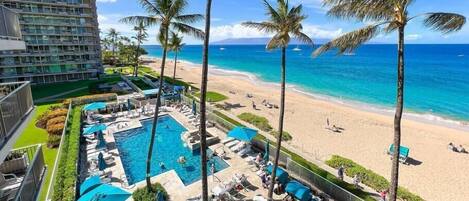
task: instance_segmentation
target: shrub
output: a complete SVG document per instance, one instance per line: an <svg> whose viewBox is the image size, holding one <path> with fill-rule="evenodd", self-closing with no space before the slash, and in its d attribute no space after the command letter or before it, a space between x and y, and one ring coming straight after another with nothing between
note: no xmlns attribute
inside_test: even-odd
<svg viewBox="0 0 469 201"><path fill-rule="evenodd" d="M49 148L55 148L59 146L60 144L61 136L59 135L48 135L47 146Z"/></svg>
<svg viewBox="0 0 469 201"><path fill-rule="evenodd" d="M151 190L149 191L146 187L140 188L134 191L132 195L132 198L136 201L151 201L156 199L156 194L159 192L165 196L166 200L169 200L168 194L167 193L163 186L159 183L155 183L151 185Z"/></svg>
<svg viewBox="0 0 469 201"><path fill-rule="evenodd" d="M50 111L45 111L45 112L38 116L36 123L36 127L44 129L46 129L47 125L47 121L48 121L47 117Z"/></svg>
<svg viewBox="0 0 469 201"><path fill-rule="evenodd" d="M72 98L71 101L73 106L82 105L94 102L98 102L102 101L105 102L117 100L117 94L113 93L107 93L105 94L100 94L83 96L75 98Z"/></svg>
<svg viewBox="0 0 469 201"><path fill-rule="evenodd" d="M258 116L254 114L250 113L243 113L239 115L238 114L238 118L251 124L252 124L261 130L267 132L271 131L273 129L271 125L269 124L268 120L264 117Z"/></svg>
<svg viewBox="0 0 469 201"><path fill-rule="evenodd" d="M357 174L362 175L362 183L374 189L379 192L389 188L390 184L385 178L368 169L367 169L351 160L337 155L333 155L332 158L326 161L326 164L334 168L337 168L342 165L345 167L345 172L348 176L352 177ZM409 192L408 190L402 187L399 187L398 192L398 198L402 200L413 201L419 201L423 200L422 198Z"/></svg>
<svg viewBox="0 0 469 201"><path fill-rule="evenodd" d="M66 116L59 116L48 120L47 122L47 126L46 126L47 128L53 125L62 123L63 124L65 122Z"/></svg>
<svg viewBox="0 0 469 201"><path fill-rule="evenodd" d="M80 126L80 120L82 105L73 109L71 114L69 117L71 121L69 125L70 129L65 133L63 143L59 152L61 154L58 162L57 173L54 185L54 194L52 200L55 201L68 201L75 200L75 187L77 176L77 166L79 146Z"/></svg>
<svg viewBox="0 0 469 201"><path fill-rule="evenodd" d="M292 140L292 136L286 131L283 131L282 137L282 141L288 141ZM279 133L278 131L271 131L270 134L276 137L278 137Z"/></svg>
<svg viewBox="0 0 469 201"><path fill-rule="evenodd" d="M46 129L49 135L61 135L63 131L64 127L64 123L60 123L58 124L54 124L47 127L47 129Z"/></svg>
<svg viewBox="0 0 469 201"><path fill-rule="evenodd" d="M49 112L47 116L45 117L47 120L48 121L51 119L62 116L66 116L68 112L68 110L63 108L59 108L61 109L52 110L54 111Z"/></svg>

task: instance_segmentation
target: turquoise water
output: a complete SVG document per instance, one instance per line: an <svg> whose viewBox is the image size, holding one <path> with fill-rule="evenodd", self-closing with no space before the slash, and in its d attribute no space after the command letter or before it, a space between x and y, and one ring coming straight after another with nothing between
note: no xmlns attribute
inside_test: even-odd
<svg viewBox="0 0 469 201"><path fill-rule="evenodd" d="M346 56L337 56L332 52L316 58L311 58L312 47L300 46L303 51L292 51L297 46L290 46L287 52L287 82L302 91L346 101L357 101L377 108L392 109L395 103L397 69L396 71L396 45L363 45L354 54ZM438 116L449 119L469 121L469 45L406 45L406 53L405 108L407 112L419 114L423 117L429 116L431 117ZM212 45L210 49L210 64L222 69L251 73L263 81L272 82L278 82L280 73L280 51L266 51L263 45ZM201 46L184 46L179 58L194 63L201 63ZM159 46L145 46L150 56L161 57L161 50Z"/></svg>
<svg viewBox="0 0 469 201"><path fill-rule="evenodd" d="M200 158L200 150L193 151L186 147L181 139L181 135L186 129L174 119L170 116L163 116L158 119L157 130L152 158L151 176L155 176L170 170L175 170L178 175L184 184L188 185L201 179ZM152 120L144 120L141 128L135 129L114 134L117 146L124 168L125 173L129 181L129 185L145 180L146 168L146 161L151 132ZM215 170L219 171L228 167L228 164L218 157L213 157L208 163L215 163ZM183 166L176 161L181 156L186 157L186 164ZM161 162L165 164L165 168L159 167ZM207 150L210 157L212 150Z"/></svg>

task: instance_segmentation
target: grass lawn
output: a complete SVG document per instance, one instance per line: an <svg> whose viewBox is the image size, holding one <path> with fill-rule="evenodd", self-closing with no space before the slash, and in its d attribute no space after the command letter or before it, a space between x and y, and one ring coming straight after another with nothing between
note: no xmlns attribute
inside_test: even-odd
<svg viewBox="0 0 469 201"><path fill-rule="evenodd" d="M208 102L218 102L228 99L228 97L222 94L216 92L208 91L207 93L207 97L206 97ZM199 92L195 94L197 95L196 96L200 98L200 92Z"/></svg>
<svg viewBox="0 0 469 201"><path fill-rule="evenodd" d="M152 87L142 80L142 79L138 78L140 79L135 79L131 80L132 82L133 83L142 90L154 89L152 88L154 87Z"/></svg>
<svg viewBox="0 0 469 201"><path fill-rule="evenodd" d="M47 144L48 133L43 129L35 127L36 118L47 110L51 106L56 104L45 104L37 107L34 116L16 142L13 148L18 148L36 144L43 144L42 148L44 155L45 163L48 167L47 174L45 177L45 182L43 186L39 195L39 200L43 201L45 199L50 181L57 153L58 153L58 149L51 149L47 148Z"/></svg>

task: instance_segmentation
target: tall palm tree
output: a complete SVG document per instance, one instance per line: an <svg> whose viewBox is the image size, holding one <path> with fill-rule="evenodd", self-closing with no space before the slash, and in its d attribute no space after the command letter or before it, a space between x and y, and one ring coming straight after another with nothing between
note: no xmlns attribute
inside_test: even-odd
<svg viewBox="0 0 469 201"><path fill-rule="evenodd" d="M135 36L131 37L137 41L137 45L135 55L135 59L134 76L137 77L138 75L139 60L140 54L140 47L142 43L142 42L147 40L148 34L146 31L147 30L145 24L141 21L140 21L137 26L136 26L132 29L137 32Z"/></svg>
<svg viewBox="0 0 469 201"><path fill-rule="evenodd" d="M206 4L205 25L205 36L203 46L202 76L201 81L200 109L200 121L199 132L201 136L200 150L201 156L201 165L202 187L202 201L208 201L208 194L207 171L207 153L206 148L207 150L206 138L207 134L206 133L206 96L207 92L208 72L209 39L210 33L211 11L211 0L207 0Z"/></svg>
<svg viewBox="0 0 469 201"><path fill-rule="evenodd" d="M172 29L182 33L186 33L194 36L198 38L204 38L204 32L188 24L203 20L203 16L199 14L183 14L184 10L187 6L187 0L156 0L152 1L148 0L137 0L147 12L148 16L130 16L122 19L123 22L132 23L142 22L148 26L152 26L159 25L158 37L163 49L159 85L156 104L153 121L150 144L149 146L146 164L146 180L148 190L151 184L150 179L151 161L157 124L159 111L159 107L161 104L161 96L164 77L164 72L168 48L168 37L170 29Z"/></svg>
<svg viewBox="0 0 469 201"><path fill-rule="evenodd" d="M292 37L296 38L306 44L312 44L312 40L304 33L302 31L302 21L308 17L302 13L302 5L294 6L290 8L289 5L288 0L277 0L277 6L275 9L267 0L263 0L265 6L267 11L268 20L261 22L244 22L243 25L248 27L255 28L261 31L274 34L268 43L266 47L267 50L271 50L279 48L281 49L281 90L280 103L279 126L278 125L279 134L277 137L277 148L273 167L272 171L271 184L269 187L268 198L272 200L273 191L273 187L277 170L283 132L283 127L285 104L285 90L286 58L286 49Z"/></svg>
<svg viewBox="0 0 469 201"><path fill-rule="evenodd" d="M182 48L182 47L186 44L182 43L183 39L183 37L174 32L171 32L170 44L169 45L171 49L174 53L174 65L173 76L173 80L175 80L176 76L176 71L178 55Z"/></svg>
<svg viewBox="0 0 469 201"><path fill-rule="evenodd" d="M113 64L114 64L116 48L118 46L120 33L115 30L117 29L111 28L110 28L108 33L107 36L108 37L109 37L111 48L112 46L112 55L113 59L112 60Z"/></svg>
<svg viewBox="0 0 469 201"><path fill-rule="evenodd" d="M408 22L418 17L424 17L424 26L434 30L442 32L445 34L460 30L466 22L465 16L453 13L435 12L425 13L409 17L408 8L415 0L323 0L324 6L331 6L330 10L328 11L328 15L339 18L346 19L356 18L361 21L373 21L374 23L357 30L347 33L323 45L314 52L316 56L329 50L335 48L341 53L352 51L361 44L366 42L381 33L388 34L397 30L398 35L397 58L398 58L397 67L397 100L394 121L394 146L391 177L390 196L391 200L396 200L397 196L399 164L399 150L401 139L401 120L403 111L404 99L404 45L405 29Z"/></svg>

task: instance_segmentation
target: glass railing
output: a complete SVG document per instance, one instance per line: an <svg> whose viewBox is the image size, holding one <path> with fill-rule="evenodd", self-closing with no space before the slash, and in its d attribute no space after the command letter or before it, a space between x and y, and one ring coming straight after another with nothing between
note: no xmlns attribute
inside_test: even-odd
<svg viewBox="0 0 469 201"><path fill-rule="evenodd" d="M11 150L10 155L15 157L5 161L0 165L2 170L15 175L16 180L8 183L5 188L11 189L3 193L2 194L0 199L3 200L26 201L36 200L38 194L40 190L41 186L46 170L43 153L41 145L34 145L30 146Z"/></svg>
<svg viewBox="0 0 469 201"><path fill-rule="evenodd" d="M1 83L0 86L0 147L2 149L4 145L16 131L17 127L23 123L24 119L33 109L33 102L31 90L29 82L17 82L13 83Z"/></svg>
<svg viewBox="0 0 469 201"><path fill-rule="evenodd" d="M0 25L0 37L9 39L20 40L21 38L21 32L19 23L18 14L15 12L5 7L0 5L0 23L1 21Z"/></svg>

